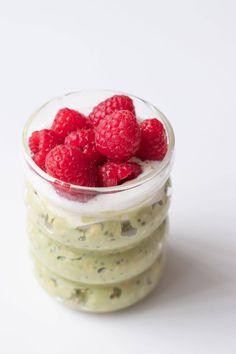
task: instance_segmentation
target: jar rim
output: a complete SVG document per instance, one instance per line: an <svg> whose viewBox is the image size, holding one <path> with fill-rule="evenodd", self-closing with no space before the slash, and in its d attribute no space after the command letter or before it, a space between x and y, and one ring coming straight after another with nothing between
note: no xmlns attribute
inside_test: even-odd
<svg viewBox="0 0 236 354"><path fill-rule="evenodd" d="M163 113L157 108L152 104L145 100L135 95L120 91L107 89L84 89L82 90L70 92L66 94L55 97L51 99L42 105L35 111L30 115L25 124L23 130L22 138L23 150L23 154L26 161L33 171L45 181L51 183L55 183L63 185L69 185L72 190L79 191L84 191L100 193L106 193L119 192L135 188L147 182L161 174L166 167L171 163L174 151L175 142L175 138L173 129L169 121ZM167 133L168 145L168 149L166 154L164 158L160 163L158 167L146 175L142 178L135 180L130 181L129 184L122 184L117 186L109 187L90 187L77 185L64 182L53 177L48 174L41 169L34 161L28 145L28 130L36 115L43 109L48 105L57 100L67 96L70 96L86 92L91 93L99 92L103 92L111 95L111 96L115 94L120 95L126 95L145 104L153 113L157 114L161 120L164 124Z"/></svg>

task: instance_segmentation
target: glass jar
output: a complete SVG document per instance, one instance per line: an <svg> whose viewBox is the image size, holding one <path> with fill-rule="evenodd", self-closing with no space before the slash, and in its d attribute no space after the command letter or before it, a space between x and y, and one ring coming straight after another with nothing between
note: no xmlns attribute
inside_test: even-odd
<svg viewBox="0 0 236 354"><path fill-rule="evenodd" d="M165 239L168 232L167 214L170 202L171 187L169 178L173 160L174 138L172 127L164 115L152 105L137 97L129 95L133 100L138 120L155 117L162 121L166 129L168 140L168 150L163 162L143 162L143 173L136 179L115 187L103 188L91 188L65 184L53 178L38 167L32 159L28 144L29 137L33 131L49 127L57 111L64 107L76 109L87 115L96 104L111 96L122 93L105 90L87 90L68 94L51 100L37 110L26 123L23 134L23 146L27 187L28 230L36 277L45 290L72 308L95 312L106 312L118 310L134 304L149 294L159 281L163 268Z"/></svg>

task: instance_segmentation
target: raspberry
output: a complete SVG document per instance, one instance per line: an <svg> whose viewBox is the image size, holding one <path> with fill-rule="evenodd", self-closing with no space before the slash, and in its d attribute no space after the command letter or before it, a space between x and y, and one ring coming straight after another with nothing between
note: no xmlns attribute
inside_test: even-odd
<svg viewBox="0 0 236 354"><path fill-rule="evenodd" d="M103 187L108 187L115 186L129 180L136 178L142 171L141 167L136 163L120 163L108 162L103 165L99 167L98 172L99 181L99 185Z"/></svg>
<svg viewBox="0 0 236 354"><path fill-rule="evenodd" d="M135 114L135 110L132 99L130 97L123 95L116 95L109 98L97 105L89 115L88 118L91 125L95 127L99 124L101 120L105 118L105 116L114 112L118 110L128 110Z"/></svg>
<svg viewBox="0 0 236 354"><path fill-rule="evenodd" d="M79 148L82 153L92 162L98 163L102 161L104 159L102 155L96 150L95 139L95 134L93 129L80 129L82 130L75 131L70 133L65 139L65 145L75 146L75 147Z"/></svg>
<svg viewBox="0 0 236 354"><path fill-rule="evenodd" d="M45 170L45 160L48 152L59 143L59 140L55 132L51 130L47 129L43 129L43 130L33 132L29 139L29 146L32 152L34 153L33 158L34 162L42 169Z"/></svg>
<svg viewBox="0 0 236 354"><path fill-rule="evenodd" d="M59 195L67 199L74 201L78 201L82 203L86 203L88 201L92 198L96 196L96 192L95 191L85 190L80 190L82 189L75 190L75 188L71 188L71 185L67 183L60 183L59 181L55 181L54 184L53 184L56 191Z"/></svg>
<svg viewBox="0 0 236 354"><path fill-rule="evenodd" d="M132 163L130 162L129 164L132 168L132 173L128 176L130 177L125 179L130 180L137 178L135 177L137 177L142 173L142 169L140 165L136 163L132 162Z"/></svg>
<svg viewBox="0 0 236 354"><path fill-rule="evenodd" d="M64 138L71 132L82 128L86 126L86 119L84 115L74 110L68 108L64 108L59 110L54 119L52 126L52 130L61 138L61 142L63 142Z"/></svg>
<svg viewBox="0 0 236 354"><path fill-rule="evenodd" d="M59 143L59 140L55 132L51 130L47 129L43 129L43 130L33 132L29 139L29 145L30 149L34 154L39 152L39 151L43 150L46 152L48 152L55 146Z"/></svg>
<svg viewBox="0 0 236 354"><path fill-rule="evenodd" d="M147 119L143 121L140 125L141 133L141 140L140 147L136 155L143 160L163 160L167 151L168 146L166 132L163 124L158 119L155 118L151 119Z"/></svg>
<svg viewBox="0 0 236 354"><path fill-rule="evenodd" d="M96 187L96 176L97 170L84 155L78 148L72 146L64 145L58 145L51 150L47 155L45 164L47 173L63 182L84 186L92 187Z"/></svg>
<svg viewBox="0 0 236 354"><path fill-rule="evenodd" d="M45 162L48 152L44 150L41 150L39 151L33 155L33 159L36 164L43 170L45 171Z"/></svg>
<svg viewBox="0 0 236 354"><path fill-rule="evenodd" d="M139 147L140 141L140 129L136 119L133 113L126 110L114 112L101 121L95 132L95 137L97 150L102 154L111 160L115 162L123 162L134 156Z"/></svg>
<svg viewBox="0 0 236 354"><path fill-rule="evenodd" d="M39 131L34 131L30 137L28 143L30 149L32 153L37 153L39 150L38 145L39 147Z"/></svg>

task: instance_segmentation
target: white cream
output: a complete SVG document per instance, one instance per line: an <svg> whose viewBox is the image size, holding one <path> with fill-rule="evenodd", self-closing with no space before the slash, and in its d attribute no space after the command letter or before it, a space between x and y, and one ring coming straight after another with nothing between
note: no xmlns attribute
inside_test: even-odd
<svg viewBox="0 0 236 354"><path fill-rule="evenodd" d="M159 174L138 186L115 193L99 194L84 203L77 201L72 201L60 196L49 182L45 181L27 166L26 169L27 178L39 195L48 201L47 206L52 213L60 217L66 218L67 222L73 227L83 226L110 218L111 218L111 213L118 213L124 211L122 219L126 219L125 210L132 210L142 206L147 206L161 199L162 199L164 191L163 183L167 180L168 172L165 168L164 174ZM126 187L131 186L139 180L145 180L145 176L155 174L159 167L159 161L147 161L143 162L137 159L132 159L141 165L143 170L142 174L134 180L125 183ZM92 219L90 222L82 220L84 216L88 216Z"/></svg>

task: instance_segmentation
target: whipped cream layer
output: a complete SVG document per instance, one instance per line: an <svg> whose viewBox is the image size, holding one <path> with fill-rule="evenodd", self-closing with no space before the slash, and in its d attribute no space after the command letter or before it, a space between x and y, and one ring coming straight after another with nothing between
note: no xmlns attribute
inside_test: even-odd
<svg viewBox="0 0 236 354"><path fill-rule="evenodd" d="M102 193L94 196L85 203L78 201L73 201L59 195L51 183L43 179L27 166L26 167L26 177L38 194L46 201L48 209L55 215L66 218L69 224L74 227L86 225L111 218L112 214L121 213L123 214L122 219L126 220L125 211L130 211L134 209L153 204L162 198L164 193L164 185L169 175L169 168L165 168L163 172L156 175L156 173L160 166L160 162L156 161L147 161L143 162L135 158L134 161L139 163L142 167L143 171L136 179L125 183L127 189L114 193ZM140 180L143 183L133 188L134 182L136 183ZM148 180L145 181L146 176L148 176ZM115 187L111 189L115 192ZM153 178L149 177L155 175ZM89 222L87 218L91 219Z"/></svg>

